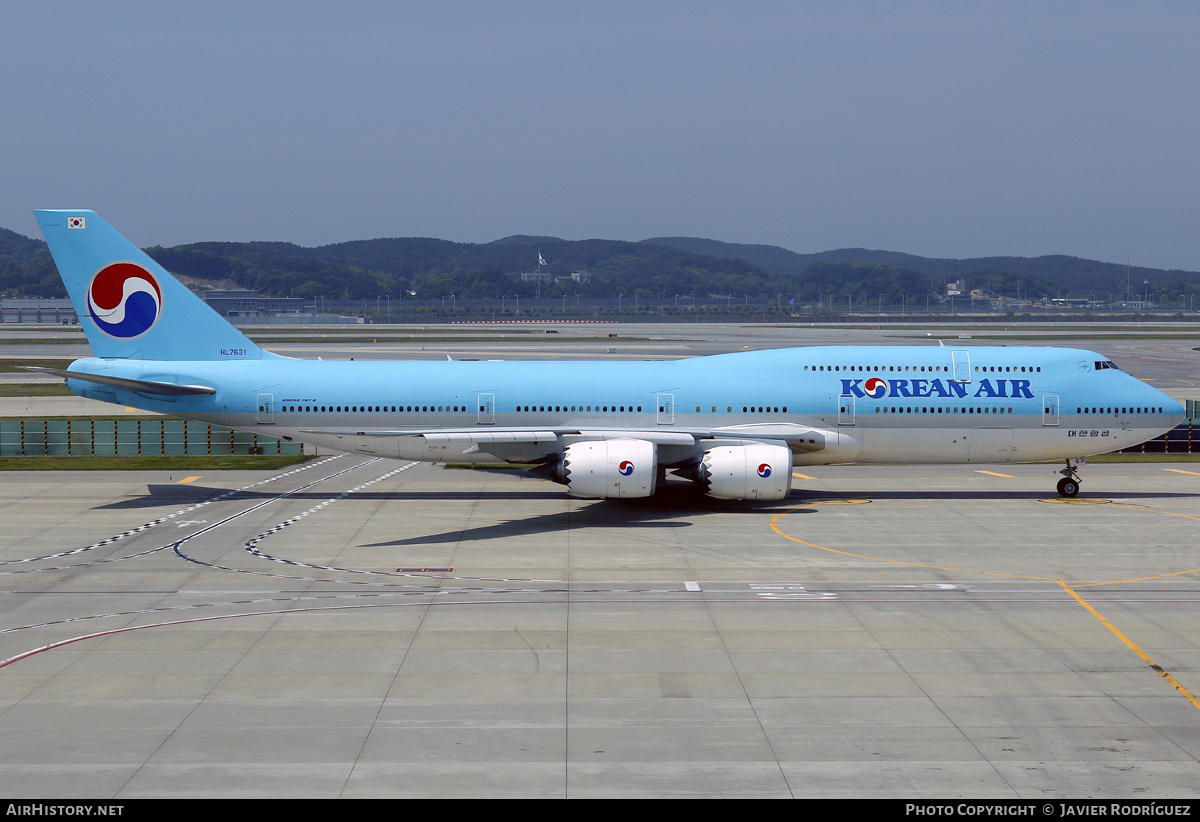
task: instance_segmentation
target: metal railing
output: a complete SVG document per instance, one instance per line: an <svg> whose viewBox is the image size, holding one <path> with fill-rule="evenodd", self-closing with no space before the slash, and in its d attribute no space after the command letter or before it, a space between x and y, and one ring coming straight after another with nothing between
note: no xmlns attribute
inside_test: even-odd
<svg viewBox="0 0 1200 822"><path fill-rule="evenodd" d="M1190 403L1193 401L1189 401L1189 417L1185 422L1164 434L1135 446L1123 449L1114 453L1140 453L1153 454L1157 453L1178 454L1200 453L1200 425L1193 426Z"/></svg>
<svg viewBox="0 0 1200 822"><path fill-rule="evenodd" d="M176 419L88 419L66 420L30 419L0 419L0 457L15 456L178 456L193 455L214 456L264 454L297 455L302 453L302 443L285 441L272 437L196 421Z"/></svg>

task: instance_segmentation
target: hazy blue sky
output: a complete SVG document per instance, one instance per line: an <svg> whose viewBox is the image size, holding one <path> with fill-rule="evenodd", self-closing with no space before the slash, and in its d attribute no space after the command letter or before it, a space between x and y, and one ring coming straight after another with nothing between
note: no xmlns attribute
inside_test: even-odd
<svg viewBox="0 0 1200 822"><path fill-rule="evenodd" d="M803 253L855 245L947 257L1060 254L1200 271L1200 3L984 2L824 3L584 2L170 3L57 1L0 5L0 225L35 237L34 207L90 207L142 245L212 240L282 239L308 245L384 236L427 236L482 242L516 233L637 240L658 235L704 236L734 242L778 244Z"/></svg>

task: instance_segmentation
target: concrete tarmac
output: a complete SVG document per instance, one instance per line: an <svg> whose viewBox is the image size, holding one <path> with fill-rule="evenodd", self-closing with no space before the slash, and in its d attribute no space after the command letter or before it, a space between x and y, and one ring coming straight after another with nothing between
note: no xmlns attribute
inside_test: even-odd
<svg viewBox="0 0 1200 822"><path fill-rule="evenodd" d="M1057 465L797 468L793 496L776 504L724 503L693 497L681 482L649 501L572 501L559 486L513 470L460 470L339 456L278 472L10 472L0 478L0 792L32 798L237 797L601 797L1194 798L1200 795L1200 554L1200 463L1087 464L1079 499L1063 502L1054 492ZM673 357L780 345L919 342L923 329L621 326L639 340L607 346L606 338L519 340L511 343L297 344L333 356L458 357ZM1007 344L1054 344L1028 335L1063 336L1060 344L1095 349L1178 398L1197 398L1192 339L1137 337L1114 327L1087 341L1065 328L1008 332ZM0 356L51 356L44 346L0 343ZM82 400L37 399L39 415ZM16 397L0 403L0 414L26 414Z"/></svg>
<svg viewBox="0 0 1200 822"><path fill-rule="evenodd" d="M661 499L628 503L571 500L557 486L516 471L455 470L346 457L323 459L274 476L249 471L193 477L126 472L0 474L0 735L0 792L37 798L189 796L836 797L1197 797L1200 788L1200 560L1195 551L1200 475L1194 464L1087 465L1081 498L1067 504L1056 498L1051 466L806 468L791 499L768 506L701 501L674 487Z"/></svg>

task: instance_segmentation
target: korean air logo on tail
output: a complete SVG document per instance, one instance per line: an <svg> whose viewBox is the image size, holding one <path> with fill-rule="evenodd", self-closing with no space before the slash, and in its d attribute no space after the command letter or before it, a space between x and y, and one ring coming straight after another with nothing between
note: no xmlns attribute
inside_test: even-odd
<svg viewBox="0 0 1200 822"><path fill-rule="evenodd" d="M143 267L130 262L118 262L107 265L94 275L87 289L87 306L89 315L102 332L117 339L132 339L143 335L153 327L162 314L162 291L155 277Z"/></svg>
<svg viewBox="0 0 1200 822"><path fill-rule="evenodd" d="M623 460L620 464L618 469L620 474L627 477L633 473L634 469L634 464L628 460Z"/></svg>
<svg viewBox="0 0 1200 822"><path fill-rule="evenodd" d="M863 389L866 395L872 399L879 399L887 395L888 384L885 379L877 377L872 377L865 382Z"/></svg>
<svg viewBox="0 0 1200 822"><path fill-rule="evenodd" d="M767 478L771 476L772 471L770 465L766 463L763 463L758 466L757 472L759 476L763 478Z"/></svg>

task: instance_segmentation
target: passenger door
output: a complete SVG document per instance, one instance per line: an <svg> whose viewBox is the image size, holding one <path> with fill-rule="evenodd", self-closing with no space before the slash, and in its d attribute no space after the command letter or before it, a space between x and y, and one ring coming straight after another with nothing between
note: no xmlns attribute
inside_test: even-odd
<svg viewBox="0 0 1200 822"><path fill-rule="evenodd" d="M853 394L843 394L839 396L838 421L838 426L851 426L855 425L855 398Z"/></svg>
<svg viewBox="0 0 1200 822"><path fill-rule="evenodd" d="M495 420L494 403L495 403L494 394L490 393L479 393L477 396L477 423L483 425L489 425L494 424Z"/></svg>
<svg viewBox="0 0 1200 822"><path fill-rule="evenodd" d="M961 383L968 383L972 382L971 371L970 356L969 351L952 351L953 381Z"/></svg>
<svg viewBox="0 0 1200 822"><path fill-rule="evenodd" d="M267 393L261 393L257 395L257 415L256 419L258 424L273 424L273 394Z"/></svg>
<svg viewBox="0 0 1200 822"><path fill-rule="evenodd" d="M1058 395L1043 395L1043 426L1055 426L1059 425L1059 416L1060 412Z"/></svg>
<svg viewBox="0 0 1200 822"><path fill-rule="evenodd" d="M657 424L662 425L673 425L674 421L674 415L673 394L667 393L662 393L657 395Z"/></svg>

